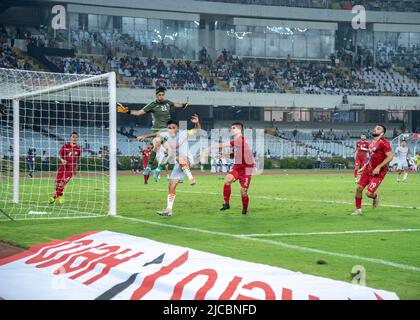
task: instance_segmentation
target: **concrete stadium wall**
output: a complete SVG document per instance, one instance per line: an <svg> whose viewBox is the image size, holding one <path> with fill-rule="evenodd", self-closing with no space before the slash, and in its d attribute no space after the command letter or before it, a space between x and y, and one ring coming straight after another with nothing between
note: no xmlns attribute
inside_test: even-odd
<svg viewBox="0 0 420 320"><path fill-rule="evenodd" d="M247 5L204 1L184 0L161 0L157 1L139 0L120 0L117 2L114 0L73 0L72 4L91 5L98 6L99 14L101 7L117 7L122 8L180 12L189 13L203 14L224 15L240 17L249 17L275 19L291 19L317 21L323 21L350 22L353 16L350 10L320 9L271 6ZM420 13L412 12L397 12L375 11L367 11L367 23L392 23L417 24L420 19ZM43 2L53 4L68 3L68 0L43 0ZM118 10L115 10L115 14L118 15Z"/></svg>
<svg viewBox="0 0 420 320"><path fill-rule="evenodd" d="M311 108L333 108L340 105L343 96L335 95L286 94L264 93L223 92L197 91L174 90L169 90L167 93L167 98L178 102L186 101L188 96L191 104L199 105L220 106L268 107L288 107ZM378 96L348 96L349 103L364 106L365 109L382 110L388 109L395 110L420 110L420 97L400 97ZM135 103L144 104L154 99L155 95L153 90L122 88L117 89L117 100L124 103Z"/></svg>

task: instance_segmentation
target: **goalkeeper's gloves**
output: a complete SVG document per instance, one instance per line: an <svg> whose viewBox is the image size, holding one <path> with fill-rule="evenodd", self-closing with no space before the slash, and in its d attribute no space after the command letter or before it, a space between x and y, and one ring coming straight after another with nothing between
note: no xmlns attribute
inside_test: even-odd
<svg viewBox="0 0 420 320"><path fill-rule="evenodd" d="M117 103L117 112L122 113L126 113L131 114L131 110L127 107L120 103Z"/></svg>

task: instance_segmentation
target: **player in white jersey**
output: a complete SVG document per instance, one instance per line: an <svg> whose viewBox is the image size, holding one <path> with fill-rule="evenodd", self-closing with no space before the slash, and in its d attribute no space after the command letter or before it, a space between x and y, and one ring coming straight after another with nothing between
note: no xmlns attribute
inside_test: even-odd
<svg viewBox="0 0 420 320"><path fill-rule="evenodd" d="M402 140L400 146L396 148L395 153L395 157L397 161L397 169L398 171L397 182L400 182L400 177L403 172L403 177L402 182L407 182L408 171L409 167L408 160L407 160L409 153L409 149L407 145L407 141L406 140Z"/></svg>
<svg viewBox="0 0 420 320"><path fill-rule="evenodd" d="M175 164L170 176L167 200L167 206L164 210L156 212L158 215L165 216L172 216L172 211L175 198L176 188L178 184L183 182L183 179L187 176L190 185L195 185L195 180L192 175L190 169L190 165L192 162L192 158L188 152L188 136L197 135L201 128L198 117L199 116L195 115L191 117L191 122L195 125L194 129L186 131L179 131L179 127L177 122L173 120L168 121L167 125L168 133L168 138L163 146L168 149L167 150L169 158L175 159Z"/></svg>

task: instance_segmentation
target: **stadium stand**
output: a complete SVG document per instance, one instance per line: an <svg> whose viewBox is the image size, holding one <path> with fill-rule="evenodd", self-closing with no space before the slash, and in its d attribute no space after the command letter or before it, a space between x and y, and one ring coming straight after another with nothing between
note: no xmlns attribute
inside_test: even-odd
<svg viewBox="0 0 420 320"><path fill-rule="evenodd" d="M397 1L387 0L383 1L375 0L340 1L332 0L296 0L298 1L290 0L198 0L203 1L221 2L241 4L274 6L297 7L307 8L349 10L355 5L363 5L367 10L380 11L420 11L420 4L416 1L409 0L401 1Z"/></svg>
<svg viewBox="0 0 420 320"><path fill-rule="evenodd" d="M199 61L172 59L161 59L156 56L165 56L163 47L154 49L162 51L151 59L150 52L132 49L142 47L145 39L140 33L129 36L116 32L90 32L82 30L72 30L72 44L79 53L76 57L48 57L63 73L97 74L112 70L118 72L120 85L135 88L152 88L162 85L172 89L216 91L295 93L339 95L369 95L420 96L420 49L418 45L407 47L400 45L396 47L388 42L378 42L376 50L376 64L373 64L373 50L360 46L354 51L339 49L331 59L331 64L317 61L278 60L241 58L224 49L216 59L212 60L204 46L199 53ZM43 28L17 29L10 26L0 26L0 36L5 44L15 38L24 38L29 45L40 47L55 45L49 39ZM29 70L33 68L28 56L18 62L15 51L3 43L1 65ZM83 53L85 47L105 49L95 59ZM112 47L119 47L120 54L111 54ZM335 64L335 56L339 59L339 64Z"/></svg>

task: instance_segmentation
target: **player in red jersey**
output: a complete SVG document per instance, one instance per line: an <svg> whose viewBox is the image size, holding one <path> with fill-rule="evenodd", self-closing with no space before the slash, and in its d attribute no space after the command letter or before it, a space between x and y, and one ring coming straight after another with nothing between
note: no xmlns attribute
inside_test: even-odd
<svg viewBox="0 0 420 320"><path fill-rule="evenodd" d="M77 170L77 165L80 159L82 152L81 147L77 144L79 137L78 133L72 131L71 135L71 139L70 143L66 143L62 145L59 151L58 160L60 161L57 172L56 177L55 184L56 188L55 193L50 199L50 204L56 202L60 205L62 203L63 193L64 188L71 179L75 174Z"/></svg>
<svg viewBox="0 0 420 320"><path fill-rule="evenodd" d="M153 146L151 143L147 143L146 148L146 149L141 150L141 154L143 165L143 170L147 170L145 169L147 168L150 156L150 154L152 151ZM147 175L143 175L144 179L144 184L148 184L148 180L150 176L150 171Z"/></svg>
<svg viewBox="0 0 420 320"><path fill-rule="evenodd" d="M226 176L223 190L224 202L220 210L223 211L230 209L231 184L238 180L239 180L241 187L242 209L242 214L247 215L248 213L248 208L249 200L248 191L254 169L254 161L251 149L242 133L243 131L243 124L239 122L231 124L230 132L234 139L230 141L231 142L216 144L210 148L223 148L230 147L233 149L230 155L234 160L234 164L229 172Z"/></svg>
<svg viewBox="0 0 420 320"><path fill-rule="evenodd" d="M355 163L354 178L356 183L357 183L359 170L363 168L366 162L368 151L369 153L369 142L366 141L367 137L366 134L362 134L359 141L356 143L355 156Z"/></svg>
<svg viewBox="0 0 420 320"><path fill-rule="evenodd" d="M367 185L366 196L373 199L373 208L377 207L379 203L379 197L376 191L383 180L388 170L388 164L392 161L393 157L392 149L389 142L384 137L386 130L385 126L381 125L377 125L373 130L372 135L374 138L369 147L370 157L369 161L364 168L356 189L355 200L356 209L353 215L361 215L362 195L364 189Z"/></svg>

